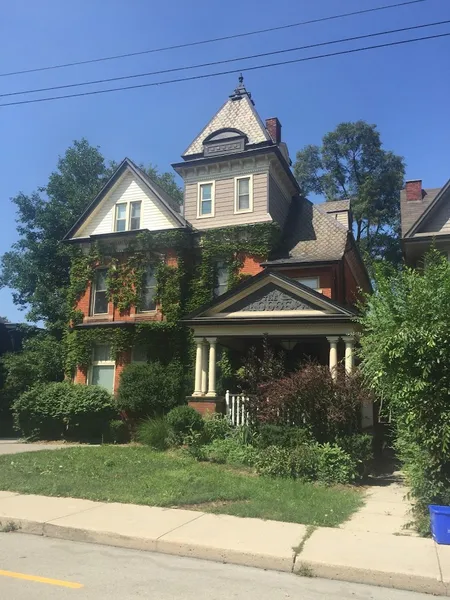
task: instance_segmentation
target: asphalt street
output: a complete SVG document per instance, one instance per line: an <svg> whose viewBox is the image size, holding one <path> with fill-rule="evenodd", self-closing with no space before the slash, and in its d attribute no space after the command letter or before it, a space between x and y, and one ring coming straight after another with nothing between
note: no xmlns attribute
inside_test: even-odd
<svg viewBox="0 0 450 600"><path fill-rule="evenodd" d="M17 533L0 533L0 599L11 600L55 600L104 600L147 598L162 600L285 600L290 599L315 600L331 598L338 600L429 600L431 596L370 586L303 577L282 573L166 555L47 538Z"/></svg>

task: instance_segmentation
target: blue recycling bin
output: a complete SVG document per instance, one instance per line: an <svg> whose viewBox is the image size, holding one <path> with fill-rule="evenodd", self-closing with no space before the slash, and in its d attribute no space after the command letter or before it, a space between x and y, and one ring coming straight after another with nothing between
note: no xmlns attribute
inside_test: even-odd
<svg viewBox="0 0 450 600"><path fill-rule="evenodd" d="M431 529L433 538L436 543L444 545L450 545L450 506L429 505L429 509L431 520Z"/></svg>

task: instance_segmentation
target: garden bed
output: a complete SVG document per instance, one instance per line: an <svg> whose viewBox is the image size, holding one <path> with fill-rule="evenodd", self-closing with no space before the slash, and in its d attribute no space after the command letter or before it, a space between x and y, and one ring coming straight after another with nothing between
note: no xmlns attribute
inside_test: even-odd
<svg viewBox="0 0 450 600"><path fill-rule="evenodd" d="M333 527L339 525L363 504L362 494L358 489L347 486L324 486L293 479L279 479L253 476L242 468L199 462L179 451L159 452L140 446L104 446L100 447L80 447L0 457L0 489L32 494L84 498L97 501L130 503L156 506L192 508L201 511Z"/></svg>

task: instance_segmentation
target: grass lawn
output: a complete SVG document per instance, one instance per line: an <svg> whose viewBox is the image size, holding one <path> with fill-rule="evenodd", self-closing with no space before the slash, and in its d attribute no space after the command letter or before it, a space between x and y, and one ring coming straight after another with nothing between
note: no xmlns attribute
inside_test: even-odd
<svg viewBox="0 0 450 600"><path fill-rule="evenodd" d="M120 502L169 507L195 508L206 512L223 513L245 517L253 517L324 526L336 526L348 518L363 502L359 490L348 487L325 487L293 480L264 478L225 466L198 462L182 453L157 453L145 447L133 446L127 447L104 446L100 447L82 447L0 456L0 489L20 492L54 496L68 496L101 501Z"/></svg>

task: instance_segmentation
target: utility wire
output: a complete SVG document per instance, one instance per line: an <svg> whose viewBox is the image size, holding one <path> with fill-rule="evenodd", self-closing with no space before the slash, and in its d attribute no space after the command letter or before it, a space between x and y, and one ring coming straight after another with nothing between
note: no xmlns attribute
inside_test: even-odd
<svg viewBox="0 0 450 600"><path fill-rule="evenodd" d="M297 27L306 25L354 16L421 3L429 0L408 0L408 1L345 13L279 26L230 35L226 36L180 44L128 53L79 61L15 71L0 73L0 77L4 77L64 68L113 60L147 54L162 52L177 49L201 45L250 36Z"/></svg>
<svg viewBox="0 0 450 600"><path fill-rule="evenodd" d="M275 67L325 58L329 58L332 56L340 56L346 54L352 54L369 50L376 50L379 48L388 48L391 46L398 46L415 42L420 42L424 40L433 40L450 36L450 32L444 33L394 42L388 42L384 44L378 44L375 46L365 46L362 48L354 48L350 50L341 50L338 52L331 52L327 54L319 54L315 56L310 56L261 65L257 65L252 67L246 67L243 69L232 69L229 71L221 71L217 73L207 73L203 75L194 75L191 77L184 77L180 79L168 79L164 81L156 81L149 83L143 83L104 90L97 90L90 92L79 92L75 94L68 94L64 96L50 96L46 98L36 98L32 100L22 100L0 104L0 108L4 106L17 106L20 104L33 104L37 102L48 102L52 100L63 100L67 98L78 98L82 96L92 96L95 94L106 94L110 92L118 92L124 90L132 90L160 85L166 85L172 83L180 83L184 81L192 81L196 79L207 79L211 77L218 77L222 75L228 75L242 71L255 71L259 69L267 69L271 67Z"/></svg>
<svg viewBox="0 0 450 600"><path fill-rule="evenodd" d="M360 48L344 50L336 52L290 60L254 66L207 74L203 74L182 78L162 81L158 82L144 83L131 86L125 86L103 90L80 92L73 94L18 101L0 104L0 108L2 107L29 104L79 97L101 94L119 91L166 85L169 84L195 80L204 79L236 73L242 71L246 72L279 66L309 61L343 55L412 43L420 41L450 37L450 32L445 33L380 44L372 46L368 46Z"/></svg>
<svg viewBox="0 0 450 600"><path fill-rule="evenodd" d="M163 74L213 66L257 58L326 46L385 35L447 24L450 24L450 19L442 21L389 30L334 40L291 48L228 59L205 63L172 68L161 70L102 79L55 86L17 91L0 94L0 98L42 92L52 91L77 87L99 84Z"/></svg>

